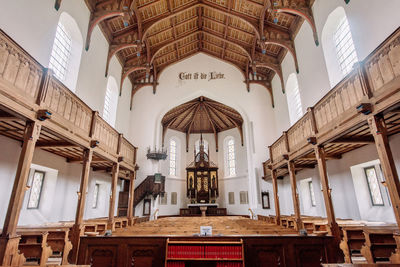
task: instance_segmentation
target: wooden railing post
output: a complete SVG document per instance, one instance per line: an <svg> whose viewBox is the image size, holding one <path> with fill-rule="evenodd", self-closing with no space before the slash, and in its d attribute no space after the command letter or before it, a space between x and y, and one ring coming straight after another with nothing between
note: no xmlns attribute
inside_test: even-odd
<svg viewBox="0 0 400 267"><path fill-rule="evenodd" d="M283 134L284 139L285 143L286 153L289 154L290 150L288 138L287 131L284 131Z"/></svg>
<svg viewBox="0 0 400 267"><path fill-rule="evenodd" d="M311 122L311 129L312 133L314 136L315 137L318 132L315 116L314 109L314 107L308 107L307 111L309 114Z"/></svg>
<svg viewBox="0 0 400 267"><path fill-rule="evenodd" d="M136 174L137 171L136 170L132 172L130 172L130 183L129 192L128 211L127 210L128 223L131 227L132 226L134 222L134 215L133 211L134 199L135 184Z"/></svg>
<svg viewBox="0 0 400 267"><path fill-rule="evenodd" d="M42 104L45 98L51 77L53 76L53 72L52 69L46 68L45 70L44 68L44 73L40 84L39 91L36 102L37 105L42 106Z"/></svg>
<svg viewBox="0 0 400 267"><path fill-rule="evenodd" d="M278 191L278 186L277 179L276 170L271 170L271 175L273 187L274 195L275 213L276 214L275 219L275 223L278 225L280 225L280 209Z"/></svg>
<svg viewBox="0 0 400 267"><path fill-rule="evenodd" d="M373 135L382 168L382 170L388 186L387 186L392 203L393 208L398 228L400 228L400 184L398 175L389 143L387 133L387 128L383 116L373 116L368 118L368 122L371 133Z"/></svg>
<svg viewBox="0 0 400 267"><path fill-rule="evenodd" d="M19 159L15 178L5 219L1 237L0 238L0 264L3 265L8 266L12 264L21 257L18 252L18 246L19 238L16 233L17 226L21 209L27 188L27 183L31 165L36 143L39 138L41 130L41 125L37 122L27 122L23 139L23 144Z"/></svg>
<svg viewBox="0 0 400 267"><path fill-rule="evenodd" d="M293 204L294 211L295 217L295 226L296 230L299 230L304 228L304 226L301 217L299 203L299 195L297 192L297 188L295 172L295 166L293 161L288 161L288 167L291 185Z"/></svg>
<svg viewBox="0 0 400 267"><path fill-rule="evenodd" d="M371 88L368 78L367 73L366 75L365 62L363 61L359 63L358 69L361 85L363 89L364 94L368 99L372 98L373 94Z"/></svg>
<svg viewBox="0 0 400 267"><path fill-rule="evenodd" d="M318 164L319 173L322 186L323 193L326 212L327 214L328 226L330 230L330 234L334 237L337 243L339 243L341 238L340 235L340 230L338 225L336 221L331 195L331 189L329 188L329 184L327 171L326 160L326 153L324 148L320 146L314 148L316 157Z"/></svg>
<svg viewBox="0 0 400 267"><path fill-rule="evenodd" d="M96 122L98 115L98 111L92 111L92 116L91 125L89 137L93 138L96 124Z"/></svg>
<svg viewBox="0 0 400 267"><path fill-rule="evenodd" d="M73 247L72 252L70 252L72 264L77 262L78 251L80 242L80 237L84 229L83 220L86 198L88 187L88 183L91 166L91 163L93 155L93 150L85 148L83 154L83 164L80 185L80 189L78 193L78 201L75 220L74 226L72 227L71 234L71 240Z"/></svg>
<svg viewBox="0 0 400 267"><path fill-rule="evenodd" d="M118 163L114 163L112 169L112 176L111 191L109 209L108 226L108 229L113 231L115 230L115 226L114 222L115 222L114 218L115 208L115 203L117 191L117 186L119 174L119 163L117 162Z"/></svg>
<svg viewBox="0 0 400 267"><path fill-rule="evenodd" d="M268 146L269 152L269 154L271 165L273 164L273 160L272 147L270 146Z"/></svg>

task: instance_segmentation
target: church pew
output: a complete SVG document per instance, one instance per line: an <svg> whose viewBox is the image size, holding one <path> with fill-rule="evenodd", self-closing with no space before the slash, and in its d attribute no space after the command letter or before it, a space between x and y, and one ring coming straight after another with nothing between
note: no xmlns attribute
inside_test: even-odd
<svg viewBox="0 0 400 267"><path fill-rule="evenodd" d="M390 225L373 226L363 225L341 225L342 235L342 240L340 244L340 248L344 254L346 263L351 263L354 256L364 256L369 263L373 263L377 260L384 260L388 261L392 253L396 248L396 243L393 235L396 229L397 228Z"/></svg>
<svg viewBox="0 0 400 267"><path fill-rule="evenodd" d="M47 261L49 257L50 257L52 253L52 249L47 245L48 232L38 231L37 232L33 231L28 231L26 232L20 232L18 233L21 237L18 248L20 252L24 254L27 262L36 261L38 262L39 266L43 267L46 266Z"/></svg>
<svg viewBox="0 0 400 267"><path fill-rule="evenodd" d="M61 257L61 264L68 264L68 256L72 248L72 244L69 238L70 227L66 226L62 227L49 227L43 226L41 227L29 228L23 227L19 227L17 230L18 233L27 233L31 232L35 233L36 232L47 233L47 245L51 248L52 252L52 256L57 256Z"/></svg>
<svg viewBox="0 0 400 267"><path fill-rule="evenodd" d="M391 256L395 251L396 247L396 242L393 235L397 228L383 228L379 227L379 229L373 228L365 228L363 232L365 237L365 242L361 249L361 253L366 259L368 263L374 263L384 261L389 261Z"/></svg>

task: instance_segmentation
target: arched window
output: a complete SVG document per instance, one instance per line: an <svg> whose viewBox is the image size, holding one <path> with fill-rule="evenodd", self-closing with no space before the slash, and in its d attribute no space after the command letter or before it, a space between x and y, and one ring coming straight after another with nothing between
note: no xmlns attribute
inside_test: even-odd
<svg viewBox="0 0 400 267"><path fill-rule="evenodd" d="M349 73L353 69L353 65L358 62L358 59L354 44L349 23L345 11L343 7L338 7L329 15L322 32L322 43L330 81L332 88Z"/></svg>
<svg viewBox="0 0 400 267"><path fill-rule="evenodd" d="M114 127L115 125L117 109L118 99L118 86L116 81L115 78L114 78L110 76L108 79L106 91L105 96L103 114L103 119L109 123L110 125Z"/></svg>
<svg viewBox="0 0 400 267"><path fill-rule="evenodd" d="M196 156L200 151L200 139L196 141L195 144L195 150ZM209 147L208 141L207 141L203 139L204 145L204 151L206 152L208 151L208 147Z"/></svg>
<svg viewBox="0 0 400 267"><path fill-rule="evenodd" d="M77 23L71 16L64 12L60 16L57 27L50 59L49 68L53 70L55 76L68 87L71 91L75 91L76 83L77 81L83 46L83 39Z"/></svg>
<svg viewBox="0 0 400 267"><path fill-rule="evenodd" d="M289 76L286 87L286 93L288 106L289 114L291 125L292 125L299 119L300 119L303 114L299 87L298 82L296 75L296 74L293 73L289 75Z"/></svg>
<svg viewBox="0 0 400 267"><path fill-rule="evenodd" d="M177 174L177 143L175 139L171 139L170 141L169 148L169 175L172 176L176 176Z"/></svg>
<svg viewBox="0 0 400 267"><path fill-rule="evenodd" d="M226 176L235 176L236 174L236 160L235 145L235 141L233 137L229 137L225 139L225 165L225 172Z"/></svg>

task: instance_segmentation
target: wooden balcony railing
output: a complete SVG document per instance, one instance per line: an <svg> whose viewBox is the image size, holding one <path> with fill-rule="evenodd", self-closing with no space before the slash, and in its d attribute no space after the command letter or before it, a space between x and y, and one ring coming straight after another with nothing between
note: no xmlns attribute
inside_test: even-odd
<svg viewBox="0 0 400 267"><path fill-rule="evenodd" d="M119 133L111 126L99 116L98 112L93 112L93 120L94 122L93 131L91 135L92 139L93 139L99 142L99 147L104 151L111 154L111 155L115 156L119 153L118 152Z"/></svg>
<svg viewBox="0 0 400 267"><path fill-rule="evenodd" d="M134 170L135 166L137 148L131 144L111 126L99 116L98 112L94 111L72 92L62 83L52 75L52 71L45 68L41 65L2 31L0 29L0 104L13 111L31 120L41 119L39 113L45 111L49 116L44 125L59 135L84 147L92 146L91 142L97 141L96 152L105 158L114 161L118 161L121 156L122 161L129 169Z"/></svg>
<svg viewBox="0 0 400 267"><path fill-rule="evenodd" d="M307 113L269 147L270 151L270 159L268 163L276 167L279 165L284 164L285 160L293 156L300 155L308 149L312 149L309 137L313 137L320 142L326 141L333 136L332 130L339 132L344 124L348 128L366 120L365 116L357 111L357 107L362 103L366 103L374 106L374 111L379 112L381 103L385 102L383 107L387 107L400 101L400 99L395 99L390 97L400 90L400 27L374 51L365 59L361 62L340 82L332 89L313 107L309 108Z"/></svg>
<svg viewBox="0 0 400 267"><path fill-rule="evenodd" d="M41 65L0 30L0 86L2 93L9 97L11 97L20 104L30 109L35 105L39 92L44 71Z"/></svg>
<svg viewBox="0 0 400 267"><path fill-rule="evenodd" d="M39 101L38 103L41 109L49 110L52 114L52 119L55 123L59 122L61 127L65 127L67 129L71 129L77 135L81 136L83 138L89 138L92 118L92 110L80 99L74 94L63 84L54 77L51 73L51 71L47 71L46 74L47 78L41 89L41 93L39 96Z"/></svg>

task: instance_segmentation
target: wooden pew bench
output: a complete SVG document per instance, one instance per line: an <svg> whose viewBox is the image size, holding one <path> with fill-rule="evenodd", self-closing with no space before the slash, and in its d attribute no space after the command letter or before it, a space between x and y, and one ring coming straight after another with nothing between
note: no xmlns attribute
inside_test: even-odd
<svg viewBox="0 0 400 267"><path fill-rule="evenodd" d="M18 248L20 252L24 254L27 263L37 262L39 266L43 267L46 266L47 260L52 254L52 249L47 245L48 231L28 231L26 232L17 232L21 237Z"/></svg>
<svg viewBox="0 0 400 267"><path fill-rule="evenodd" d="M51 257L57 258L61 258L61 264L69 264L67 259L70 252L72 248L72 244L69 239L70 228L66 226L62 227L48 227L42 226L44 227L28 228L19 227L17 230L18 233L25 233L25 234L30 232L34 233L36 232L47 233L47 245L51 248L52 252Z"/></svg>
<svg viewBox="0 0 400 267"><path fill-rule="evenodd" d="M361 249L363 245L365 242L365 237L363 232L364 228L364 226L343 226L342 229L343 236L342 240L340 244L340 248L343 252L345 257L345 262L347 263L351 263L352 261L351 257L356 256L361 256Z"/></svg>
<svg viewBox="0 0 400 267"><path fill-rule="evenodd" d="M396 248L396 242L394 238L394 233L397 229L392 227L384 228L378 227L380 228L372 228L368 227L364 229L365 242L361 249L361 253L366 259L368 263L389 262L391 255L395 252Z"/></svg>

